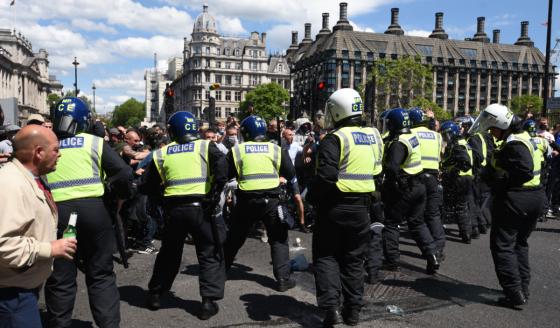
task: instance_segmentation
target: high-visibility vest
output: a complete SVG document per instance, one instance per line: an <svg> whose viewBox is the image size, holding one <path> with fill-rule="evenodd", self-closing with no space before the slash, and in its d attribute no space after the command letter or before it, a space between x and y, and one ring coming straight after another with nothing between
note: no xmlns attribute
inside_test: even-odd
<svg viewBox="0 0 560 328"><path fill-rule="evenodd" d="M235 145L232 150L233 157L238 175L238 186L240 190L246 191L265 190L275 188L279 186L279 173L281 162L281 147L270 142L251 142L253 141Z"/></svg>
<svg viewBox="0 0 560 328"><path fill-rule="evenodd" d="M529 134L525 131L520 133L515 134L511 134L502 144L500 148L501 149L508 143L516 141L523 143L529 151L533 160L533 178L523 184L523 187L531 188L540 186L541 165L542 163L538 153L539 153L538 149L531 142L531 138ZM497 169L502 170L502 169L498 167L494 160L493 164Z"/></svg>
<svg viewBox="0 0 560 328"><path fill-rule="evenodd" d="M336 184L337 188L342 192L366 193L375 191L375 184L374 180L377 159L376 154L379 150L380 145L375 135L373 128L350 127L344 127L332 132L340 141L340 154L338 180Z"/></svg>
<svg viewBox="0 0 560 328"><path fill-rule="evenodd" d="M378 129L374 127L365 127L363 128L371 139L371 140L375 156L375 161L374 176L381 174L382 170L382 162L384 150L384 146L383 139Z"/></svg>
<svg viewBox="0 0 560 328"><path fill-rule="evenodd" d="M457 141L459 146L460 146L464 147L468 154L470 163L471 169L470 169L466 171L459 171L459 176L472 176L473 158L472 148L470 146L465 139L462 138Z"/></svg>
<svg viewBox="0 0 560 328"><path fill-rule="evenodd" d="M422 172L423 168L421 158L421 153L420 144L415 134L409 133L399 135L398 142L402 143L407 149L408 154L406 160L399 167L406 173L410 175L416 175Z"/></svg>
<svg viewBox="0 0 560 328"><path fill-rule="evenodd" d="M417 137L420 143L421 156L421 160L423 169L439 170L439 165L441 160L442 144L442 138L440 133L431 130L425 127L418 127L411 130Z"/></svg>
<svg viewBox="0 0 560 328"><path fill-rule="evenodd" d="M471 138L477 137L480 139L482 151L482 156L483 158L481 163L481 167L486 167L487 163L488 149L486 141L486 139L483 133L479 132L472 136Z"/></svg>
<svg viewBox="0 0 560 328"><path fill-rule="evenodd" d="M103 148L103 139L96 136L84 133L58 141L61 156L58 161L56 170L46 176L53 198L57 202L85 198L94 198L104 196L103 174L101 168Z"/></svg>
<svg viewBox="0 0 560 328"><path fill-rule="evenodd" d="M164 186L164 197L187 196L202 196L208 194L211 188L211 176L209 173L209 155L208 150L210 142L206 140L196 140L191 142L180 144L174 142L161 148L153 153L153 160Z"/></svg>
<svg viewBox="0 0 560 328"><path fill-rule="evenodd" d="M532 138L530 140L536 150L537 150L536 155L538 156L542 166L543 161L544 162L548 155L548 151L549 147L548 142L545 138L538 136L534 137L530 137Z"/></svg>

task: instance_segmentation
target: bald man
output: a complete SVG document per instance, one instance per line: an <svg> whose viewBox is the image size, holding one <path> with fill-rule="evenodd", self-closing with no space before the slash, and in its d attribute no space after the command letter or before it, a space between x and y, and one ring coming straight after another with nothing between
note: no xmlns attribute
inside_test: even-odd
<svg viewBox="0 0 560 328"><path fill-rule="evenodd" d="M42 327L37 302L38 290L52 272L53 258L61 258L72 259L76 249L76 239L70 238L56 240L57 210L52 197L40 177L55 170L59 152L58 141L52 130L36 125L29 125L20 130L13 139L14 159L0 168L0 180L2 184L0 191L0 260L0 327Z"/></svg>
<svg viewBox="0 0 560 328"><path fill-rule="evenodd" d="M138 151L139 148L141 148L141 139L138 133L133 130L129 130L125 135L124 140L126 144L123 148L122 152L122 156L126 163L131 165L134 169L139 162L150 154L150 152L146 150L144 151Z"/></svg>

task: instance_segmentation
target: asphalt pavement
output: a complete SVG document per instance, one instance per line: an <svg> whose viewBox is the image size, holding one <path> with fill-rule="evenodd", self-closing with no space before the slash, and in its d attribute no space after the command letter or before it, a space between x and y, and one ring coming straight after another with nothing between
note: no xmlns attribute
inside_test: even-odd
<svg viewBox="0 0 560 328"><path fill-rule="evenodd" d="M425 261L421 258L419 250L404 231L401 235L401 259L403 263L400 273L387 272L382 283L372 286L366 285L366 307L362 310L362 327L560 327L560 220L550 220L539 224L529 241L532 271L531 296L528 305L520 311L498 306L496 300L502 295L494 270L489 247L489 235L483 235L470 245L461 243L454 225L449 226L445 260L437 275L429 276L424 273ZM197 278L198 268L193 246L185 245L181 270L172 288L172 293L162 298L162 309L150 312L145 306L147 288L156 255L135 254L130 260L130 266L127 270L115 263L121 297L121 327L321 327L322 313L316 306L313 274L309 271L293 273L299 283L297 287L284 293L276 292L270 259L270 247L254 237L248 239L238 256L236 262L229 275L224 300L220 301L220 312L208 321L199 321L196 316L200 303ZM77 300L73 315L73 327L93 327L83 275L79 275ZM303 253L307 260L311 260L311 234L290 231L291 258ZM395 306L398 313L389 313L386 306ZM301 238L301 247L294 247L295 238Z"/></svg>

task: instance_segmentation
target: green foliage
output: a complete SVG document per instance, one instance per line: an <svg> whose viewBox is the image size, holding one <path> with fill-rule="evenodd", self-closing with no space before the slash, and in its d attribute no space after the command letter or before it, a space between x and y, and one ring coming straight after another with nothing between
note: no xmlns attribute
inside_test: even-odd
<svg viewBox="0 0 560 328"><path fill-rule="evenodd" d="M396 59L381 59L376 61L370 74L368 80L374 79L376 87L376 101L378 110L385 110L387 98L389 99L389 108L400 107L406 108L411 106L413 101L417 98L422 97L422 94L431 96L433 84L433 75L431 66L422 64L419 56L413 57L407 56Z"/></svg>
<svg viewBox="0 0 560 328"><path fill-rule="evenodd" d="M245 100L240 103L241 119L251 114L247 112L248 102L252 102L254 110L252 114L259 115L268 121L279 116L285 116L285 105L289 100L289 92L276 83L270 83L257 86L255 89L247 93Z"/></svg>
<svg viewBox="0 0 560 328"><path fill-rule="evenodd" d="M538 113L541 109L543 105L543 99L537 95L523 95L521 96L515 96L511 101L511 110L517 115L524 116L527 111L536 112Z"/></svg>
<svg viewBox="0 0 560 328"><path fill-rule="evenodd" d="M55 106L61 98L58 94L52 93L47 96L47 104L52 112L52 109L53 111Z"/></svg>
<svg viewBox="0 0 560 328"><path fill-rule="evenodd" d="M122 104L115 107L111 124L113 126L117 126L121 125L126 127L138 125L145 117L144 107L144 103L140 102L133 98L131 98Z"/></svg>
<svg viewBox="0 0 560 328"><path fill-rule="evenodd" d="M411 104L411 107L419 107L423 109L424 111L428 111L431 110L434 114L435 118L440 121L443 121L451 119L452 117L451 113L444 111L442 107L441 107L436 103L432 101L425 98L422 98L418 97L413 100Z"/></svg>

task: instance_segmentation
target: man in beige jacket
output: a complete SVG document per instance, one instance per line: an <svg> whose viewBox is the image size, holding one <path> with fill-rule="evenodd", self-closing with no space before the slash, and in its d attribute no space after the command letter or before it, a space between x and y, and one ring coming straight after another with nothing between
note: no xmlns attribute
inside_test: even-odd
<svg viewBox="0 0 560 328"><path fill-rule="evenodd" d="M41 327L37 301L38 290L51 273L53 258L61 257L71 260L76 249L76 240L72 238L56 240L57 210L52 197L40 177L55 170L59 154L57 138L51 130L35 125L29 125L20 130L13 139L14 159L0 168L0 303L0 327Z"/></svg>

